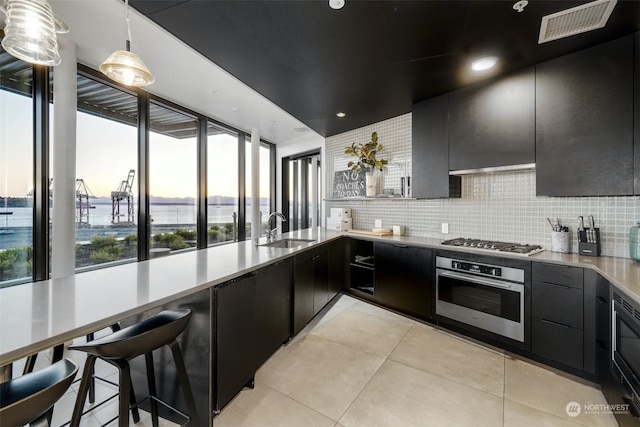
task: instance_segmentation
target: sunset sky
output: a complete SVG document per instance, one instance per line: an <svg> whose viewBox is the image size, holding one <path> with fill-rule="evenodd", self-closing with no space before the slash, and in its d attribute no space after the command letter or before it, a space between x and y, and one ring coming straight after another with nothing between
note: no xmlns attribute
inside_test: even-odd
<svg viewBox="0 0 640 427"><path fill-rule="evenodd" d="M96 197L109 196L127 176L130 169L137 169L136 128L105 119L83 113L78 113L77 130L76 178L82 178ZM31 165L32 161L32 107L30 98L0 90L0 196L23 197L33 188ZM150 144L150 192L152 196L167 197L196 197L196 138L176 139L152 132ZM209 195L237 196L237 140L235 136L222 135L209 138ZM267 196L269 191L269 179L260 179L260 196ZM268 156L261 155L261 177L266 177L268 172ZM246 152L250 159L250 148Z"/></svg>

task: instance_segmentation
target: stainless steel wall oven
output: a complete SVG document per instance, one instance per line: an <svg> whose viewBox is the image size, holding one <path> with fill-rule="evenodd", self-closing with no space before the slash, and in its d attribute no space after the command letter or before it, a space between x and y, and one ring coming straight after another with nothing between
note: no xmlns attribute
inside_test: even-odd
<svg viewBox="0 0 640 427"><path fill-rule="evenodd" d="M612 300L612 332L611 337L612 341L611 352L613 367L623 386L625 395L623 399L630 405L632 413L637 417L640 413L640 305L625 295L617 291L613 291Z"/></svg>
<svg viewBox="0 0 640 427"><path fill-rule="evenodd" d="M471 259L461 259L442 256L436 256L436 314L440 320L448 319L521 343L518 347L525 348L527 310L526 305L529 282L529 270L520 265L512 266L504 265L509 262L501 258L490 259L486 257Z"/></svg>

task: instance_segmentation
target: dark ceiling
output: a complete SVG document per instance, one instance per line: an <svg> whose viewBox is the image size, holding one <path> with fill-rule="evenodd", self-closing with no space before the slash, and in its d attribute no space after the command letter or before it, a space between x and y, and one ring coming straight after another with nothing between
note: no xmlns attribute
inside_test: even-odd
<svg viewBox="0 0 640 427"><path fill-rule="evenodd" d="M343 10L332 10L326 1L208 1L198 0L176 1L130 0L131 5L180 39L323 136L330 136L409 112L413 103L460 88L490 77L516 70L640 30L640 2L636 0L619 0L605 28L538 45L541 17L588 2L561 0L531 0L522 14L511 9L515 1L371 1L347 0ZM472 60L487 54L497 55L500 59L495 71L482 75L472 75L468 67ZM348 115L341 119L335 116L340 110Z"/></svg>

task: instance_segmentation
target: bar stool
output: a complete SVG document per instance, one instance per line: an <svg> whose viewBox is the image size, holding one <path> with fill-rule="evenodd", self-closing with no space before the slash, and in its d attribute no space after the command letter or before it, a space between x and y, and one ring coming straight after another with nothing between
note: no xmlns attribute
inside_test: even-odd
<svg viewBox="0 0 640 427"><path fill-rule="evenodd" d="M23 375L0 384L0 426L5 427L20 427L29 423L44 422L49 426L50 422L47 418L47 413L66 392L74 379L79 367L69 359L63 359L40 370Z"/></svg>
<svg viewBox="0 0 640 427"><path fill-rule="evenodd" d="M145 355L150 404L153 426L158 427L158 402L174 410L171 406L157 398L156 393L155 376L152 352L166 345L171 349L179 380L181 384L190 414L192 425L200 426L194 399L180 347L176 339L188 325L192 312L189 308L182 310L165 310L150 318L101 338L79 345L69 346L70 350L84 351L87 356L70 425L72 427L78 427L89 387L95 362L99 358L119 368L119 427L129 426L129 404L131 403L132 411L138 407L131 392L132 387L129 361L138 356Z"/></svg>

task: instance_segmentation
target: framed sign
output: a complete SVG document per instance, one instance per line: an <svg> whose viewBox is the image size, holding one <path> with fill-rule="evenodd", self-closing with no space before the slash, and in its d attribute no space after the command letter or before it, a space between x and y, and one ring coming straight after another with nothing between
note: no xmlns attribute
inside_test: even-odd
<svg viewBox="0 0 640 427"><path fill-rule="evenodd" d="M358 173L351 170L345 170L343 171L336 171L334 175L332 199L333 198L365 197L366 193L365 182L365 171Z"/></svg>

